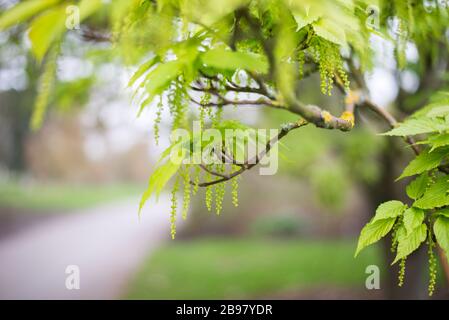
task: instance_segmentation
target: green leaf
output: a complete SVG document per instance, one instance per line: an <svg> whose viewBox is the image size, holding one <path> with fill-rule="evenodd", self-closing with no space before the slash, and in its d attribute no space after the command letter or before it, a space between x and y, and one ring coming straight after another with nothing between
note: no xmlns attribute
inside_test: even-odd
<svg viewBox="0 0 449 320"><path fill-rule="evenodd" d="M237 52L221 49L212 49L203 54L201 58L202 61L206 66L221 69L230 70L234 71L239 69L251 71L264 74L268 72L268 64L265 57L251 53L245 52Z"/></svg>
<svg viewBox="0 0 449 320"><path fill-rule="evenodd" d="M147 106L153 100L155 96L161 93L166 89L167 89L171 82L177 78L181 74L184 64L181 60L176 60L160 64L150 72L147 76L145 80L145 89L148 94L148 98L142 104L140 109L139 114L143 111L143 108Z"/></svg>
<svg viewBox="0 0 449 320"><path fill-rule="evenodd" d="M361 250L370 245L378 241L387 234L388 234L394 225L397 218L388 218L368 223L362 230L359 239L355 255L356 257L360 252Z"/></svg>
<svg viewBox="0 0 449 320"><path fill-rule="evenodd" d="M391 218L395 218L401 215L407 207L408 206L404 205L401 201L393 200L380 204L376 210L376 213L374 217L371 222L374 222L383 219Z"/></svg>
<svg viewBox="0 0 449 320"><path fill-rule="evenodd" d="M445 209L441 209L436 212L436 215L439 216L443 216L449 218L449 208L443 208Z"/></svg>
<svg viewBox="0 0 449 320"><path fill-rule="evenodd" d="M421 224L420 226L414 229L408 234L405 232L401 232L398 236L398 241L397 254L395 259L392 264L394 264L398 261L406 257L416 250L426 240L427 236L427 227L425 224Z"/></svg>
<svg viewBox="0 0 449 320"><path fill-rule="evenodd" d="M38 61L41 62L51 45L56 41L67 31L66 24L67 15L66 12L66 5L60 5L60 6L49 9L32 21L30 28L29 36L32 46L32 51ZM83 0L78 4L80 13L80 21L82 21L92 14L102 6L102 0Z"/></svg>
<svg viewBox="0 0 449 320"><path fill-rule="evenodd" d="M38 61L41 62L53 42L59 39L66 30L65 23L66 17L65 6L60 6L48 10L34 20L33 21L30 27L29 36L31 43L31 50Z"/></svg>
<svg viewBox="0 0 449 320"><path fill-rule="evenodd" d="M418 208L425 209L431 209L445 206L449 204L449 197L447 192L449 188L448 176L440 176L425 192L423 196L419 199L414 202L413 206Z"/></svg>
<svg viewBox="0 0 449 320"><path fill-rule="evenodd" d="M411 136L419 134L438 132L445 130L447 126L444 121L445 120L440 119L436 119L422 118L416 119L412 118L402 123L397 127L383 134L389 136Z"/></svg>
<svg viewBox="0 0 449 320"><path fill-rule="evenodd" d="M435 222L433 227L435 236L437 241L440 246L445 252L447 257L449 258L449 218L444 216L439 216Z"/></svg>
<svg viewBox="0 0 449 320"><path fill-rule="evenodd" d="M411 233L414 229L418 227L423 223L425 215L423 210L417 208L411 207L404 212L404 216L403 220L404 226L406 230L407 235Z"/></svg>
<svg viewBox="0 0 449 320"><path fill-rule="evenodd" d="M23 1L5 12L0 16L0 32L16 24L21 23L34 16L46 9L56 4L62 0L30 0L28 1Z"/></svg>
<svg viewBox="0 0 449 320"><path fill-rule="evenodd" d="M333 43L343 46L347 44L346 37L344 30L338 25L334 21L326 19L327 20L321 19L313 24L313 27L317 35Z"/></svg>
<svg viewBox="0 0 449 320"><path fill-rule="evenodd" d="M79 4L78 4L80 12L80 21L84 20L90 16L102 7L103 3L103 0L81 0Z"/></svg>
<svg viewBox="0 0 449 320"><path fill-rule="evenodd" d="M150 197L154 194L158 197L160 193L168 182L179 169L182 163L177 161L171 161L169 158L166 163L160 166L154 171L149 180L147 189L142 196L139 207L139 214Z"/></svg>
<svg viewBox="0 0 449 320"><path fill-rule="evenodd" d="M426 174L428 173L423 173L410 183L407 185L406 190L407 194L411 199L416 200L422 196L427 188L430 180L428 175Z"/></svg>
<svg viewBox="0 0 449 320"><path fill-rule="evenodd" d="M444 158L448 154L448 150L445 148L430 153L428 150L424 151L420 154L413 160L409 164L404 170L398 180L406 177L411 176L425 172L433 169L438 167Z"/></svg>
<svg viewBox="0 0 449 320"><path fill-rule="evenodd" d="M146 72L153 66L158 62L160 61L159 57L157 56L156 56L143 63L133 75L130 80L128 84L128 87L132 87L137 80Z"/></svg>
<svg viewBox="0 0 449 320"><path fill-rule="evenodd" d="M428 116L426 117L439 117L449 115L449 103L445 104L447 105L444 105L432 108L426 115Z"/></svg>
<svg viewBox="0 0 449 320"><path fill-rule="evenodd" d="M430 152L434 151L435 149L449 145L449 134L447 133L443 133L445 134L438 134L434 136L428 138L427 140L423 141L422 140L422 144L429 144L431 147Z"/></svg>

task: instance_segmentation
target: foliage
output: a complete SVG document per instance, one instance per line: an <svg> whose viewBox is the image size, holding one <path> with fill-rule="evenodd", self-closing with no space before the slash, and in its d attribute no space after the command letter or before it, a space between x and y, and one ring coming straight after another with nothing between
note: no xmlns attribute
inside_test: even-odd
<svg viewBox="0 0 449 320"><path fill-rule="evenodd" d="M448 37L448 6L439 2L429 9L424 3L414 0L234 0L213 1L193 0L116 0L105 3L99 0L64 1L60 0L36 1L22 1L0 15L0 32L19 23L28 25L32 52L38 63L44 63L33 124L35 128L41 124L53 86L59 48L68 32L65 26L65 10L68 4L77 4L83 26L77 33L85 39L111 42L108 48L126 65L138 66L129 83L141 111L154 106L158 109L155 124L155 140L159 141L159 126L163 105L167 103L173 120L171 129L186 129L189 133L188 138L180 142L172 141L170 147L161 156L142 198L141 208L150 197L159 194L170 181L175 181L172 191L172 235L176 234L175 223L178 209L186 216L191 196L201 187L206 187L205 198L207 208L221 212L227 182L232 182L232 202L237 205L238 178L241 174L257 165L278 141L292 131L308 124L321 128L349 132L356 125L354 110L372 110L393 129L384 135L403 137L416 155L398 179L417 176L406 188L410 204L393 201L381 204L372 220L362 230L356 253L390 233L397 255L394 262L401 261L400 283L404 277L406 257L419 248L426 240L429 247L430 275L429 292L433 292L435 272L434 251L438 245L448 254L448 231L446 209L449 205L447 153L449 149ZM399 124L385 107L375 105L371 100L364 76L377 62L369 41L378 36L393 47L396 60L395 72L399 79L404 71L411 72L420 79L418 92L409 94L402 87L396 102L403 112L417 111ZM228 106L245 107L249 106L268 107L289 113L294 119L281 126L277 138L249 134L251 129L235 121L223 119L223 109ZM302 102L299 87L315 73L320 75L322 94L329 95L338 90L345 100L332 110ZM229 128L249 135L248 141L240 145L234 137L210 144L199 140L189 121L197 116L201 132L210 127L222 132ZM329 172L318 172L312 182L321 189L330 178L339 182L327 196L328 202L335 202L334 194L345 187L345 172L336 170L329 166ZM265 148L251 165L244 149L249 144L258 144ZM192 156L201 159L200 154L216 161L193 165L182 160ZM407 47L413 47L419 52L417 62L407 58ZM184 193L182 206L178 205L178 194ZM180 161L174 162L168 156L176 153ZM347 155L350 160L359 155L355 152ZM340 116L330 113L340 109Z"/></svg>
<svg viewBox="0 0 449 320"><path fill-rule="evenodd" d="M392 230L392 236L393 246L397 253L394 263L405 260L405 258L416 250L427 240L431 270L432 268L435 242L449 255L449 239L446 208L449 204L449 180L447 163L448 149L444 138L449 129L449 122L447 122L447 114L444 110L445 103L443 99L426 106L408 119L390 131L385 134L404 137L420 135L421 139L418 143L426 148L414 158L404 170L399 179L411 176L417 176L406 187L407 194L411 200L411 205L407 206L398 201L391 201L380 205L373 220L362 230L356 254L366 246L378 241ZM435 274L431 271L431 275L429 287L429 293L433 292ZM439 97L444 97L447 95L440 92Z"/></svg>

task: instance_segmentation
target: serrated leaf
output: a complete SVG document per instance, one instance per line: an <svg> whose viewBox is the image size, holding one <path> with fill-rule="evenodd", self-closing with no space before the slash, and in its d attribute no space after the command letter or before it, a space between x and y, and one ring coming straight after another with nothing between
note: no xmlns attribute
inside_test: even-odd
<svg viewBox="0 0 449 320"><path fill-rule="evenodd" d="M430 152L434 151L435 149L449 145L449 134L445 133L443 134L439 134L435 136L430 137L426 140L424 142L425 144L429 144L431 147Z"/></svg>
<svg viewBox="0 0 449 320"><path fill-rule="evenodd" d="M356 257L360 252L361 250L370 245L378 241L386 235L391 230L395 223L396 218L388 218L369 223L363 228L359 237L358 243L355 255Z"/></svg>
<svg viewBox="0 0 449 320"><path fill-rule="evenodd" d="M428 175L426 174L428 173L423 173L418 177L407 185L406 190L407 195L411 198L411 199L416 200L422 196L427 188L430 180Z"/></svg>
<svg viewBox="0 0 449 320"><path fill-rule="evenodd" d="M441 176L427 189L422 197L414 202L413 206L418 208L425 209L430 209L437 208L449 205L449 196L447 192L449 188L448 176Z"/></svg>
<svg viewBox="0 0 449 320"><path fill-rule="evenodd" d="M439 217L438 217L434 224L433 228L436 239L439 245L444 251L447 257L449 258L449 218L445 216L441 216Z"/></svg>
<svg viewBox="0 0 449 320"><path fill-rule="evenodd" d="M427 236L427 227L425 224L421 224L420 226L412 230L409 234L403 233L398 236L398 241L397 254L395 259L392 264L394 264L398 261L406 257L412 253L419 248L422 243L426 240Z"/></svg>
<svg viewBox="0 0 449 320"><path fill-rule="evenodd" d="M408 209L404 212L404 214L403 221L406 232L407 235L411 233L414 229L420 226L423 222L425 215L423 210L416 208L412 207Z"/></svg>
<svg viewBox="0 0 449 320"><path fill-rule="evenodd" d="M258 55L246 52L237 52L221 49L212 49L203 54L201 58L202 62L207 66L219 69L225 69L234 71L239 69L251 71L264 74L268 72L268 64L265 57Z"/></svg>
<svg viewBox="0 0 449 320"><path fill-rule="evenodd" d="M442 105L434 107L426 114L426 116L431 118L436 117L440 117L449 115L449 104L445 104L447 105Z"/></svg>
<svg viewBox="0 0 449 320"><path fill-rule="evenodd" d="M445 130L447 126L444 121L445 120L440 119L420 118L416 119L412 118L402 123L397 127L383 134L389 136L411 136L415 135L428 133L439 132Z"/></svg>
<svg viewBox="0 0 449 320"><path fill-rule="evenodd" d="M399 180L406 177L411 176L425 172L433 169L438 167L444 158L448 153L448 151L445 147L444 149L440 149L430 153L428 150L424 151L418 155L415 159L411 161L407 167L406 167L401 175L398 179Z"/></svg>
<svg viewBox="0 0 449 320"><path fill-rule="evenodd" d="M401 201L393 200L380 204L376 210L376 213L371 222L374 222L378 220L390 218L395 218L401 215L407 207L408 206L404 205Z"/></svg>
<svg viewBox="0 0 449 320"><path fill-rule="evenodd" d="M414 113L413 113L411 117L416 118L425 117L430 112L434 109L435 109L449 105L449 97L448 92L437 92L431 99L431 103L421 108Z"/></svg>
<svg viewBox="0 0 449 320"><path fill-rule="evenodd" d="M20 3L3 13L0 17L0 31L4 30L16 24L22 23L28 19L38 14L44 10L56 4L62 0L30 0L28 1L24 1Z"/></svg>

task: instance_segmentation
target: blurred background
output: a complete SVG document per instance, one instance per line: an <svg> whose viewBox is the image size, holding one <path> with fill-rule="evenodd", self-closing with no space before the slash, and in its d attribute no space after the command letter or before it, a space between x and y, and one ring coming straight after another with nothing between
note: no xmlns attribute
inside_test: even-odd
<svg viewBox="0 0 449 320"><path fill-rule="evenodd" d="M167 115L162 116L160 145L156 146L153 136L154 111L150 109L137 118L138 105L134 105L126 85L134 70L122 66L106 54L108 43L85 43L74 31L64 43L58 64L57 87L42 129L32 133L29 126L40 69L28 52L28 42L18 28L0 34L0 298L113 299L359 299L426 298L428 273L425 253L419 252L408 263L405 288L397 288L397 269L389 267L391 256L389 243L380 244L353 258L359 232L382 199L403 198L401 185L393 182L403 166L392 167L387 150L405 148L400 142L378 136L386 128L371 124L371 115L358 114L358 126L350 135L307 127L288 136L282 144L278 175L258 176L257 171L246 173L240 183L239 207L233 208L229 189L221 216L207 212L202 195L196 197L187 220L178 222L177 240L170 240L168 194L147 204L139 220L137 212L140 197L160 153L168 144L170 121ZM395 100L400 90L416 91L417 81L412 75L395 78L393 52L387 43L374 38L372 44L379 56L379 62L367 79L376 95L372 98L381 105L388 105ZM224 116L261 128L276 127L292 118L271 110L247 110L236 112L230 108ZM332 109L343 99L336 93L331 97L322 96L317 77L303 86L304 100ZM365 287L366 267L377 265L380 271L380 290L369 290ZM80 290L67 290L68 266L79 266ZM407 49L408 60L417 59L416 47ZM0 9L9 6L14 1L0 1ZM410 159L406 155L394 163L405 163ZM445 291L440 287L435 297L442 297Z"/></svg>

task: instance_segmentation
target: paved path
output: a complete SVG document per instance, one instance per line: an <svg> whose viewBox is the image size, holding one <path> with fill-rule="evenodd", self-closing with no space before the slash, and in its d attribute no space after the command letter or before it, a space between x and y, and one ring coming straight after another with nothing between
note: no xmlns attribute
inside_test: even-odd
<svg viewBox="0 0 449 320"><path fill-rule="evenodd" d="M137 217L138 198L81 212L55 218L24 230L0 241L0 299L118 299L126 289L126 285L147 255L162 242L168 239L170 234L168 221L169 205L168 197L161 196L158 203L148 203L142 214L141 221ZM68 265L78 265L80 270L80 290L67 290L65 283L68 276L65 272Z"/></svg>

